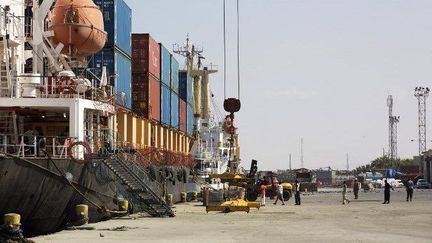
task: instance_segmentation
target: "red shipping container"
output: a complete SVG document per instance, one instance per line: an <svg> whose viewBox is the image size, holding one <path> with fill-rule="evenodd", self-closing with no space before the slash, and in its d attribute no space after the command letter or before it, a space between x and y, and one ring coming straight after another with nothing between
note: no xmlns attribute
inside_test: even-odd
<svg viewBox="0 0 432 243"><path fill-rule="evenodd" d="M132 34L132 73L144 73L148 72L152 74L157 78L160 79L160 47L158 43L148 34Z"/></svg>
<svg viewBox="0 0 432 243"><path fill-rule="evenodd" d="M132 74L132 103L133 111L139 115L151 120L160 121L160 81L152 75L147 73L143 74L138 74L134 73L136 74Z"/></svg>
<svg viewBox="0 0 432 243"><path fill-rule="evenodd" d="M180 130L186 133L187 131L187 123L186 125L187 119L187 104L184 100L180 99L179 102L179 120Z"/></svg>

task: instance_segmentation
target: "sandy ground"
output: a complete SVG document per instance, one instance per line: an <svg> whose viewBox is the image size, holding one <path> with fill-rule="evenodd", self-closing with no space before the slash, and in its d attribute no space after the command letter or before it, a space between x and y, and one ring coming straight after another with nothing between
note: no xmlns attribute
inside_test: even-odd
<svg viewBox="0 0 432 243"><path fill-rule="evenodd" d="M350 193L351 203L347 205L341 205L341 193L330 190L326 190L320 193L302 195L302 206L295 206L292 199L284 206L267 201L267 205L259 210L254 209L248 214L244 212L224 213L211 212L207 214L204 207L199 203L176 204L177 217L173 218L153 218L145 217L117 219L92 225L96 230L86 230L64 231L55 234L37 237L32 239L36 242L142 242L277 242L417 242L432 242L432 190L415 190L413 202L405 202L405 190L397 189L391 193L391 203L387 205L381 204L383 200L383 191L365 193L360 191L359 200L352 200L353 196Z"/></svg>

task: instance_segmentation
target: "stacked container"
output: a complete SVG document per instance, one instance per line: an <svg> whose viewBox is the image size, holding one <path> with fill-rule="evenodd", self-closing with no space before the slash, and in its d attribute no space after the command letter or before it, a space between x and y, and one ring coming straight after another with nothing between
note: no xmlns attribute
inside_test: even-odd
<svg viewBox="0 0 432 243"><path fill-rule="evenodd" d="M128 5L122 0L95 0L95 4L99 6L103 14L105 30L107 31L107 41L103 50L87 58L88 66L98 79L100 78L102 73L102 67L105 66L107 71L107 76L109 84L114 85L116 92L116 103L129 109L130 109L132 104L131 95L131 43L130 39L131 33L131 18L132 12ZM91 79L95 78L91 75L87 75Z"/></svg>
<svg viewBox="0 0 432 243"><path fill-rule="evenodd" d="M190 136L193 132L194 115L193 114L193 82L192 78L188 75L186 71L180 71L179 74L179 95L181 100L185 102L185 108L186 110L184 111L186 116L187 117L183 118L186 122L186 126L184 127L185 131Z"/></svg>
<svg viewBox="0 0 432 243"><path fill-rule="evenodd" d="M162 44L158 44L160 45L160 52L161 52L160 56L161 78L161 123L170 127L171 123L171 90L170 86L171 74L171 55L167 48L165 48Z"/></svg>
<svg viewBox="0 0 432 243"><path fill-rule="evenodd" d="M179 116L183 113L179 112L179 97L178 93L179 85L178 75L179 69L179 64L177 60L171 55L170 61L171 65L171 76L170 80L171 94L171 127L175 128L176 129L180 129L180 122L181 118Z"/></svg>
<svg viewBox="0 0 432 243"><path fill-rule="evenodd" d="M160 80L161 76L160 59L160 45L148 34L132 34L132 107L134 112L147 118L159 122L161 119L161 84Z"/></svg>

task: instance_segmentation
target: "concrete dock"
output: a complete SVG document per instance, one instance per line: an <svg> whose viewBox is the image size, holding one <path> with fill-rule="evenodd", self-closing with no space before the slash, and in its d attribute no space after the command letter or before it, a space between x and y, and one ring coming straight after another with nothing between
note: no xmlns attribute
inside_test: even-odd
<svg viewBox="0 0 432 243"><path fill-rule="evenodd" d="M69 230L50 235L36 237L31 239L38 243L47 242L89 242L93 243L102 242L265 242L417 242L432 242L432 190L415 190L413 202L406 202L406 193L403 188L399 188L391 193L391 204L383 205L383 191L371 192L360 192L358 201L353 199L353 194L348 194L352 202L343 206L341 202L342 196L338 189L331 189L323 190L319 193L302 195L302 206L295 206L292 197L286 206L273 205L273 201L268 200L267 205L259 210L254 209L248 214L244 212L224 213L211 212L207 214L204 207L199 203L193 202L175 205L177 216L173 218L160 218L140 217L133 215L129 217L93 224L94 230Z"/></svg>

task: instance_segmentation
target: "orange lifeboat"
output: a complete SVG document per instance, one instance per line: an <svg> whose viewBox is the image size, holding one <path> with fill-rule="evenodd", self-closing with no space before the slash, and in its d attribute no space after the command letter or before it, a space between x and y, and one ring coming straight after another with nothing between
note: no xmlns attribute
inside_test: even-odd
<svg viewBox="0 0 432 243"><path fill-rule="evenodd" d="M92 0L57 0L52 10L52 14L49 29L54 31L53 41L57 43L62 43L64 47L62 52L72 57L82 58L97 52L102 49L105 44L107 34L104 30L103 16L98 6L96 6Z"/></svg>

